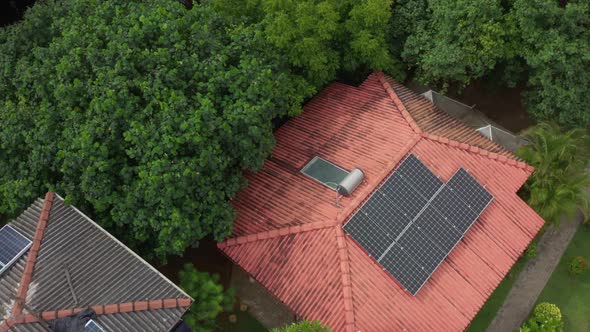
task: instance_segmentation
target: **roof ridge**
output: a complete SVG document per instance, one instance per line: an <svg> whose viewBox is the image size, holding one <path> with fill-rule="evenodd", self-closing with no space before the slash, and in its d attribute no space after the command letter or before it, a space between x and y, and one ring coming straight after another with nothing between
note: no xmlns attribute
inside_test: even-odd
<svg viewBox="0 0 590 332"><path fill-rule="evenodd" d="M399 97L391 86L387 81L384 74L380 71L374 71L379 81L389 96L402 115L414 132L418 134L423 134L421 129L411 115L407 110L405 106Z"/></svg>
<svg viewBox="0 0 590 332"><path fill-rule="evenodd" d="M136 301L121 303L116 303L104 305L97 305L89 307L98 315L106 315L120 313L138 312L142 311L178 308L188 308L192 303L191 298L168 298L164 299L160 299L141 301ZM26 314L20 314L12 316L0 325L0 332L6 332L14 325L38 322L39 320L36 316L30 313ZM41 312L38 316L47 321L58 319L70 316L88 308L88 307L74 308Z"/></svg>
<svg viewBox="0 0 590 332"><path fill-rule="evenodd" d="M226 240L217 244L218 248L224 248L249 243L256 242L262 240L270 239L283 236L327 228L335 226L340 223L337 221L331 220L329 221L307 223L300 225L289 226L278 229L264 231L257 233L235 237Z"/></svg>
<svg viewBox="0 0 590 332"><path fill-rule="evenodd" d="M33 242L29 251L25 265L24 270L16 295L15 302L11 315L13 317L19 316L22 312L35 266L43 237L46 229L55 196L55 193L47 191L43 204L36 230L33 238Z"/></svg>
<svg viewBox="0 0 590 332"><path fill-rule="evenodd" d="M462 143L445 137L423 132L422 135L423 138L438 142L447 145L451 147L459 148L471 153L477 154L492 160L498 161L504 164L517 168L522 169L530 173L532 173L535 169L534 167L529 165L525 162L521 161L493 152L487 150L476 146L465 143Z"/></svg>
<svg viewBox="0 0 590 332"><path fill-rule="evenodd" d="M341 227L335 226L338 254L340 262L340 269L342 276L341 280L342 284L343 299L344 303L345 327L347 332L355 332L355 319L353 301L351 277L349 259L349 255L344 232Z"/></svg>

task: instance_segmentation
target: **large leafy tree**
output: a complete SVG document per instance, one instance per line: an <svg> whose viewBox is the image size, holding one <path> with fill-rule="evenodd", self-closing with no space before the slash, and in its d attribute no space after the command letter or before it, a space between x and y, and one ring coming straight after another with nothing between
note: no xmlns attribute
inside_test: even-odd
<svg viewBox="0 0 590 332"><path fill-rule="evenodd" d="M394 20L391 25L392 34L397 42L403 46L402 56L410 68L415 69L416 77L421 82L445 87L452 83L466 85L474 79L479 78L488 73L506 56L506 48L504 21L504 11L500 0L446 0L438 1L416 0L402 0L394 6Z"/></svg>
<svg viewBox="0 0 590 332"><path fill-rule="evenodd" d="M586 216L590 206L590 197L587 191L590 184L590 176L585 168L588 162L590 151L588 147L588 138L583 130L579 129L570 130L564 133L558 125L547 123L542 123L525 131L523 136L529 143L516 151L519 156L535 167L535 171L526 183L525 188L529 203L547 222L557 223L563 215L572 216L580 207Z"/></svg>
<svg viewBox="0 0 590 332"><path fill-rule="evenodd" d="M349 0L288 0L284 1L264 0L218 0L213 2L220 11L243 23L257 26L264 38L286 55L289 65L315 85L320 86L333 79L339 71L343 70L348 72L366 69L377 69L384 70L398 77L404 76L399 62L390 54L387 39L387 28L391 15L391 0L367 0L363 1Z"/></svg>
<svg viewBox="0 0 590 332"><path fill-rule="evenodd" d="M552 120L571 127L590 128L590 112L588 106L590 102L590 70L590 35L590 3L585 0L558 1L554 0L515 0L510 17L513 24L521 55L526 62L529 75L529 88L525 96L527 108L533 117L540 120Z"/></svg>
<svg viewBox="0 0 590 332"><path fill-rule="evenodd" d="M297 114L304 99L313 88L298 76L290 74L284 60L253 27L231 24L207 5L195 6L191 11L175 1L134 1L62 0L40 2L30 9L21 23L0 30L0 202L0 214L13 216L46 190L55 190L106 225L128 244L149 256L181 253L188 246L210 234L219 240L230 233L234 213L228 202L244 184L243 169L257 170L273 146L272 118Z"/></svg>

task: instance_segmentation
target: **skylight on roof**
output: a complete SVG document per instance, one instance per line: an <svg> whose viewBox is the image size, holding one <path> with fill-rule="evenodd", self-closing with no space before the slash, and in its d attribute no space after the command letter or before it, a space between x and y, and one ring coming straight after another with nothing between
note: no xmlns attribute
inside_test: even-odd
<svg viewBox="0 0 590 332"><path fill-rule="evenodd" d="M32 242L21 234L10 225L6 225L0 229L0 274L6 270L20 258L29 248Z"/></svg>
<svg viewBox="0 0 590 332"><path fill-rule="evenodd" d="M336 190L338 186L342 181L349 173L349 172L317 156L301 169L302 173L327 186L332 189Z"/></svg>

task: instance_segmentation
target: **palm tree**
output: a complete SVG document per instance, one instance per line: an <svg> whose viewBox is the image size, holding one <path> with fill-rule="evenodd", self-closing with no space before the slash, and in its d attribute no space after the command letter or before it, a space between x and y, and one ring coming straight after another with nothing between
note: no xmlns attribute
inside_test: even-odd
<svg viewBox="0 0 590 332"><path fill-rule="evenodd" d="M574 129L564 133L558 125L551 123L541 123L525 131L522 136L527 140L528 144L518 149L516 154L537 169L525 184L528 202L546 221L557 224L562 216L573 216L580 207L587 221L590 208L590 195L588 191L590 184L590 175L586 169L590 154L589 138L582 129Z"/></svg>

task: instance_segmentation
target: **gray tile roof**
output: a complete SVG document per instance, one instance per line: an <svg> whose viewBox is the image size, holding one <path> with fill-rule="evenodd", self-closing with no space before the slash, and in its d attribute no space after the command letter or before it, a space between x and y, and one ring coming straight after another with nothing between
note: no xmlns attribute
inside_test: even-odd
<svg viewBox="0 0 590 332"><path fill-rule="evenodd" d="M189 296L150 265L74 207L65 205L62 197L56 196L53 202L27 293L25 304L35 313L54 318L58 311L78 308L93 307L99 314L98 322L107 331L169 331L180 319L187 307ZM17 292L20 287L29 253L26 253L11 268L0 275L0 331L3 331L2 320L18 314L12 312ZM20 216L9 224L32 240L41 216L43 200L39 199ZM15 324L10 331L49 331L40 323ZM160 304L156 307L142 308L134 304L141 301ZM66 270L69 274L78 303L74 301L71 289L67 281ZM114 310L107 309L112 304L128 304L124 310L123 305L111 306ZM180 299L183 301L175 301L170 299ZM99 311L108 311L104 315ZM29 313L25 309L23 314Z"/></svg>

